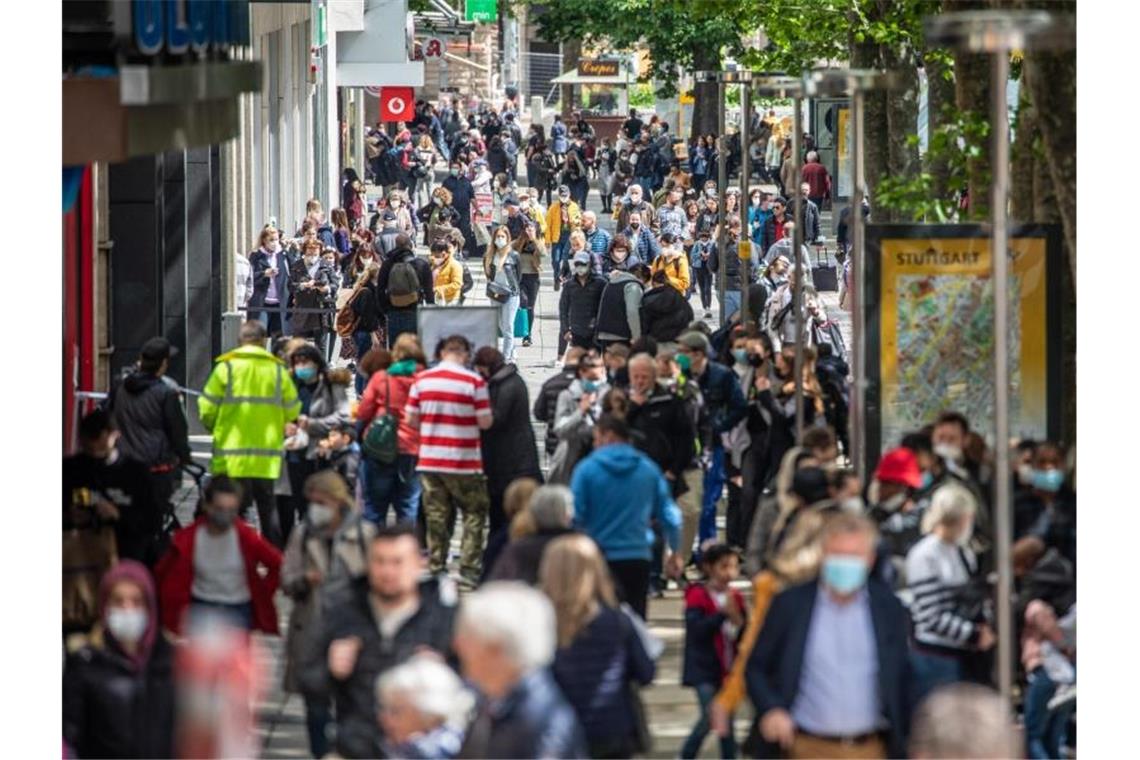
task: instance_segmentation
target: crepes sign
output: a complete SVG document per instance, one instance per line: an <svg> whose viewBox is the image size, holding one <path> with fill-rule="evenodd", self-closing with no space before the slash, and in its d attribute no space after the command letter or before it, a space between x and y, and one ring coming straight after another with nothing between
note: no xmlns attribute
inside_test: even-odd
<svg viewBox="0 0 1140 760"><path fill-rule="evenodd" d="M579 60L577 70L580 76L600 77L617 76L619 73L619 61L615 60L603 60L586 59Z"/></svg>

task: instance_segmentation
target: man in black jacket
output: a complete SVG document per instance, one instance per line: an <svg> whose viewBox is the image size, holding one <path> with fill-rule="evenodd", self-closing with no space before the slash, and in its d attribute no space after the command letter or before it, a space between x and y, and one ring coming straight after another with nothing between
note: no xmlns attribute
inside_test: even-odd
<svg viewBox="0 0 1140 760"><path fill-rule="evenodd" d="M474 189L472 184L465 174L466 168L459 160L452 160L449 164L449 176L443 181L443 186L452 193L452 206L459 215L459 229L464 238L467 257L478 257L481 252L477 250L477 246L471 224L471 208L474 198Z"/></svg>
<svg viewBox="0 0 1140 760"><path fill-rule="evenodd" d="M108 410L121 435L118 446L122 454L147 466L154 499L160 510L168 503L176 488L181 465L191 462L187 423L178 386L166 376L171 358L178 352L164 337L153 337L143 345L136 366L129 370L111 396Z"/></svg>
<svg viewBox="0 0 1140 760"><path fill-rule="evenodd" d="M401 333L416 331L416 310L419 303L435 304L431 265L426 259L415 255L411 239L405 233L396 236L396 247L385 259L379 273L376 291L381 310L387 314L387 336L390 348ZM404 269L407 265L411 266L419 282L419 294L404 293L403 281L399 274L393 278L393 271L398 266ZM414 295L416 300L410 300Z"/></svg>
<svg viewBox="0 0 1140 760"><path fill-rule="evenodd" d="M380 757L375 691L377 676L425 648L447 657L450 653L458 591L447 577L422 581L423 564L419 544L410 525L397 525L380 528L368 549L368 576L353 582L337 599L327 599L320 631L314 637L301 673L301 686L306 696L316 699L331 695L335 702L337 726L337 752L345 758Z"/></svg>
<svg viewBox="0 0 1140 760"><path fill-rule="evenodd" d="M664 270L659 270L651 277L651 288L643 294L640 309L640 314L642 333L661 343L674 343L694 319L694 313L688 301L670 283Z"/></svg>
<svg viewBox="0 0 1140 760"><path fill-rule="evenodd" d="M573 275L565 284L561 292L559 304L560 326L559 355L565 352L567 345L591 349L595 344L597 315L603 289L607 286L605 279L593 273L590 254L583 250L574 254L571 263Z"/></svg>
<svg viewBox="0 0 1140 760"><path fill-rule="evenodd" d="M905 757L912 708L913 678L908 657L908 614L887 584L867 576L875 557L876 530L863 516L841 513L830 518L822 531L823 560L820 579L792 587L774 597L746 668L747 690L760 718L760 731L764 739L797 757Z"/></svg>
<svg viewBox="0 0 1140 760"><path fill-rule="evenodd" d="M570 386L577 377L578 361L586 353L586 349L579 347L571 347L566 351L561 371L544 382L534 403L532 412L535 419L547 425L545 445L547 454L552 455L557 447L558 437L553 431L555 412L559 395Z"/></svg>

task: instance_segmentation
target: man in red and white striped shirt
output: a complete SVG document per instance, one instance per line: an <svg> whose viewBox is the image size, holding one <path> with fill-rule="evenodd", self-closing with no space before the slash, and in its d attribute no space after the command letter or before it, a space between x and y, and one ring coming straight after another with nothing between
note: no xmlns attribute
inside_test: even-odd
<svg viewBox="0 0 1140 760"><path fill-rule="evenodd" d="M443 340L440 347L440 364L419 374L409 391L406 413L407 424L420 430L417 470L421 477L430 572L437 573L446 571L447 556L452 536L452 514L462 511L463 523L460 570L462 587L475 587L481 575L489 502L481 455L480 431L492 427L492 415L487 384L481 376L467 367L471 351L470 343L463 336L453 335Z"/></svg>

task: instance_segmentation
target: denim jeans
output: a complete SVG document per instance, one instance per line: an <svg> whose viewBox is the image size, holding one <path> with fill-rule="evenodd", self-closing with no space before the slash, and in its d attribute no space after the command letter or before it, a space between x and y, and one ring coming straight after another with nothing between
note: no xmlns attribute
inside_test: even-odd
<svg viewBox="0 0 1140 760"><path fill-rule="evenodd" d="M910 657L913 673L916 703L938 687L954 683L962 680L962 668L960 660L952 656L929 653L921 651L912 651Z"/></svg>
<svg viewBox="0 0 1140 760"><path fill-rule="evenodd" d="M311 756L315 758L321 758L328 754L330 748L327 733L328 726L332 721L332 712L328 698L307 698L304 702L305 706L306 722Z"/></svg>
<svg viewBox="0 0 1140 760"><path fill-rule="evenodd" d="M501 351L506 362L515 362L515 349L514 326L515 319L519 306L519 295L515 294L504 303L500 305L499 322L499 329L502 335L502 346Z"/></svg>
<svg viewBox="0 0 1140 760"><path fill-rule="evenodd" d="M393 347L398 336L404 333L416 334L417 316L416 310L391 310L387 315L387 338L389 350Z"/></svg>
<svg viewBox="0 0 1140 760"><path fill-rule="evenodd" d="M728 290L726 287L725 296L725 310L724 308L725 319L728 320L731 316L741 308L741 292L738 290Z"/></svg>
<svg viewBox="0 0 1140 760"><path fill-rule="evenodd" d="M1048 703L1057 690L1057 684L1050 679L1042 665L1029 674L1024 700L1024 724L1027 757L1031 760L1043 760L1061 757L1061 750L1066 738L1069 718L1072 712L1073 702L1049 712Z"/></svg>
<svg viewBox="0 0 1140 760"><path fill-rule="evenodd" d="M192 597L188 614L192 626L199 620L204 618L224 622L238 629L248 631L253 629L252 610L251 602L235 604L208 601Z"/></svg>
<svg viewBox="0 0 1140 760"><path fill-rule="evenodd" d="M365 331L358 331L353 334L353 338L357 352L356 361L358 365L364 356L372 348L372 333ZM355 375L355 386L357 398L361 397L364 391L367 381L367 379L358 372Z"/></svg>
<svg viewBox="0 0 1140 760"><path fill-rule="evenodd" d="M569 256L569 235L567 230L563 230L558 242L554 243L551 248L551 259L555 281L559 280L561 276L562 268L563 263L567 261Z"/></svg>
<svg viewBox="0 0 1140 760"><path fill-rule="evenodd" d="M386 525L389 507L394 508L397 522L415 523L422 490L420 479L415 471L417 459L414 455L399 454L395 463L385 466L366 457L362 459L365 481L363 517L376 525Z"/></svg>
<svg viewBox="0 0 1140 760"><path fill-rule="evenodd" d="M709 539L715 539L717 535L716 520L716 507L722 493L726 479L725 470L725 452L722 446L714 445L711 452L711 463L704 477L704 490L701 516L698 531L698 541L702 544Z"/></svg>
<svg viewBox="0 0 1140 760"><path fill-rule="evenodd" d="M680 751L680 758L696 758L701 749L701 745L711 728L708 715L710 707L718 691L718 686L710 683L695 686L700 706L701 714ZM731 715L729 721L730 728L729 735L725 737L719 738L721 758L736 758L736 743L731 729L732 721Z"/></svg>

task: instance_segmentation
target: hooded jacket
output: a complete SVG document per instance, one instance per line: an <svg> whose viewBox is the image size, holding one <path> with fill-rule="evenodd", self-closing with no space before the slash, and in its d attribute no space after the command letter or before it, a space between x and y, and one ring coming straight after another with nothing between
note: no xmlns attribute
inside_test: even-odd
<svg viewBox="0 0 1140 760"><path fill-rule="evenodd" d="M571 479L575 510L575 525L593 538L608 560L650 560L653 539L649 521L656 519L664 532L670 548L676 551L680 545L681 514L671 496L668 482L657 465L647 456L627 443L615 443L596 450L578 464Z"/></svg>
<svg viewBox="0 0 1140 760"><path fill-rule="evenodd" d="M487 478L489 491L495 493L495 484L503 491L514 478L529 476L542 481L533 429L529 417L529 400L526 384L515 365L506 364L488 379L488 389L493 417L492 427L481 432L481 448L483 459L483 470Z"/></svg>
<svg viewBox="0 0 1140 760"><path fill-rule="evenodd" d="M629 341L638 339L642 334L640 308L643 295L643 287L639 279L626 271L616 270L610 274L610 278L603 291L599 305L598 317L596 322L597 338L607 340L620 340Z"/></svg>
<svg viewBox="0 0 1140 760"><path fill-rule="evenodd" d="M641 302L640 311L641 324L644 334L654 338L659 343L676 341L694 319L694 314L691 306L681 293L671 285L661 285L644 292Z"/></svg>
<svg viewBox="0 0 1140 760"><path fill-rule="evenodd" d="M123 455L151 467L158 465L174 465L191 460L187 423L177 386L165 378L135 369L124 378L113 395L111 411L116 424L122 435L117 445Z"/></svg>
<svg viewBox="0 0 1140 760"><path fill-rule="evenodd" d="M121 580L131 580L142 587L148 608L148 626L141 642L139 656L132 658L118 645L113 636L100 625L68 657L64 668L63 689L63 739L79 757L141 758L174 756L175 705L176 699L173 671L174 649L159 631L154 587L145 568L135 563L122 562L106 574L101 585L100 620L105 612L110 586Z"/></svg>
<svg viewBox="0 0 1140 760"><path fill-rule="evenodd" d="M250 597L253 629L268 634L278 634L278 619L274 598L280 579L281 553L244 520L237 519L231 529L237 531L239 548L243 560ZM185 613L190 604L194 574L194 551L198 529L205 525L207 517L203 516L174 534L168 551L155 567L154 572L162 602L162 624L169 631L180 635Z"/></svg>
<svg viewBox="0 0 1140 760"><path fill-rule="evenodd" d="M421 647L427 647L446 657L450 652L458 592L450 579L422 581L419 587L419 607L398 629L391 638L382 638L369 598L370 590L366 577L354 580L342 594L325 606L319 632L312 638L312 647L306 654L300 676L300 686L307 697L320 699L331 696L335 704L337 720L337 750L342 756L352 758L376 757L376 744L380 740L375 693L376 679L380 674L405 661ZM345 680L336 680L329 671L327 654L331 643L335 640L354 636L360 638L362 643L353 671Z"/></svg>
<svg viewBox="0 0 1140 760"><path fill-rule="evenodd" d="M200 421L213 436L212 472L237 478L248 477L276 480L280 476L285 424L297 418L302 408L295 385L283 362L260 346L244 345L219 357L204 387L198 403Z"/></svg>

